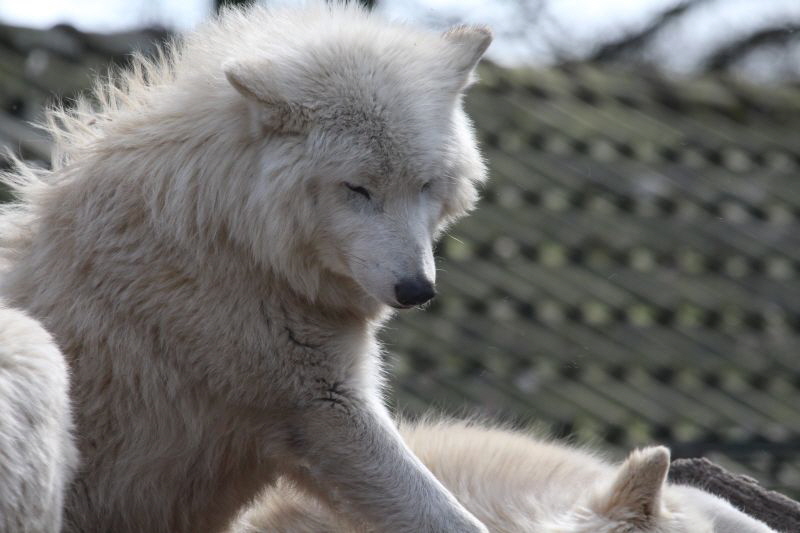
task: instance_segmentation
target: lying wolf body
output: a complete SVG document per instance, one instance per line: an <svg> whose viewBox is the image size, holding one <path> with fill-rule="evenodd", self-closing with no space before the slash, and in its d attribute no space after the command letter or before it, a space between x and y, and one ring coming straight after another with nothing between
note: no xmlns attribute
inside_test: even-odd
<svg viewBox="0 0 800 533"><path fill-rule="evenodd" d="M68 396L68 379L66 363L51 337L40 324L23 313L0 305L0 533L57 533L61 530L63 497L64 490L75 464L75 448L70 436L71 418Z"/></svg>
<svg viewBox="0 0 800 533"><path fill-rule="evenodd" d="M401 426L401 432L415 453L459 500L494 533L776 533L762 523L742 513L722 499L694 488L668 484L665 480L669 466L669 451L663 447L653 447L634 452L621 464L612 464L587 451L532 437L525 434L466 423L442 422ZM230 533L370 533L379 531L351 520L286 483L278 489L270 489L248 510L240 516Z"/></svg>
<svg viewBox="0 0 800 533"><path fill-rule="evenodd" d="M152 61L141 59L72 110L53 109L49 124L57 147L51 171L20 166L11 177L21 201L0 218L0 259L10 264L0 283L2 297L42 321L64 351L70 368L80 466L65 498L65 532L213 532L225 529L242 505L282 476L326 498L347 514L390 533L469 533L486 531L406 448L384 406L376 332L392 309L420 305L433 296L435 276L432 243L445 226L470 210L486 172L460 98L492 37L486 29L462 27L441 35L387 22L355 6L319 2L299 9L227 11Z"/></svg>

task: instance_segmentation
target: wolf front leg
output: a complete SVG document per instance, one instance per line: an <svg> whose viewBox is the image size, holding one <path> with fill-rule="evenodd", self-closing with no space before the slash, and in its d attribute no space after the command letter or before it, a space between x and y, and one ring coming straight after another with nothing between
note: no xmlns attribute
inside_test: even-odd
<svg viewBox="0 0 800 533"><path fill-rule="evenodd" d="M294 478L304 486L353 518L367 522L371 530L389 533L487 533L487 529L460 504L412 453L402 440L393 423L383 407L378 401L356 401L338 386L331 386L310 413L306 413L301 445L308 470Z"/></svg>

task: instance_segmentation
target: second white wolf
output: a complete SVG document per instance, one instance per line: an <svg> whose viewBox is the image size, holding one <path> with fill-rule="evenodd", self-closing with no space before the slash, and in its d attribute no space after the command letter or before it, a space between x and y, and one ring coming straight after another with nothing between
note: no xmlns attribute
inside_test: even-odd
<svg viewBox="0 0 800 533"><path fill-rule="evenodd" d="M532 437L526 434L461 422L439 422L400 427L405 439L420 459L492 533L776 533L764 524L746 515L722 499L695 488L665 483L670 461L669 451L663 447L653 447L634 452L620 465L612 464L587 451ZM285 485L269 491L246 513L240 517L231 533L374 533L374 529L352 522L305 494Z"/></svg>

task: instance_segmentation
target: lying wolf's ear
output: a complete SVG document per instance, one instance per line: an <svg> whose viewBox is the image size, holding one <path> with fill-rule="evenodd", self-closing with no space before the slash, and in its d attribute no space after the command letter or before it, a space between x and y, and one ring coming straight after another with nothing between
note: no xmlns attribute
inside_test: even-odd
<svg viewBox="0 0 800 533"><path fill-rule="evenodd" d="M658 516L661 506L661 494L670 465L670 453L667 448L660 446L634 451L621 466L609 492L599 498L594 507L595 511L610 519L639 526L645 526L652 523Z"/></svg>
<svg viewBox="0 0 800 533"><path fill-rule="evenodd" d="M444 33L443 38L450 43L451 54L449 58L459 77L461 83L459 90L464 88L474 81L472 75L474 69L492 41L492 34L488 27L482 26L457 26Z"/></svg>
<svg viewBox="0 0 800 533"><path fill-rule="evenodd" d="M294 104L285 97L283 88L279 84L270 63L266 61L251 62L228 60L223 65L223 70L230 85L251 102L257 104L254 108L254 118L261 128L271 131L277 131L285 133L301 133L307 129L309 120L309 111L301 105Z"/></svg>

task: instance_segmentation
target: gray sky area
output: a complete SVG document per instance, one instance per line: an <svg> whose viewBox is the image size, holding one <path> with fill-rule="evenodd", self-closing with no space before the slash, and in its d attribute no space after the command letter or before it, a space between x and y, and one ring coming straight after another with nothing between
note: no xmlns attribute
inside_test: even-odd
<svg viewBox="0 0 800 533"><path fill-rule="evenodd" d="M495 30L496 39L489 53L490 58L502 64L549 64L556 60L583 57L597 44L616 34L622 34L640 29L665 9L679 2L671 0L379 0L379 9L393 18L423 23L437 28L464 22L489 24ZM666 28L648 45L648 53L662 66L676 72L692 71L701 63L706 52L756 29L786 22L800 23L800 0L706 0ZM157 24L178 29L189 29L212 12L212 0L0 0L0 22L43 27L66 21L83 30L112 31ZM787 67L773 64L775 58L762 54L753 54L740 66L751 76L768 78L773 70ZM796 38L789 48L791 56L783 59L783 63L800 65L800 39ZM292 4L302 0L271 0L273 4Z"/></svg>

